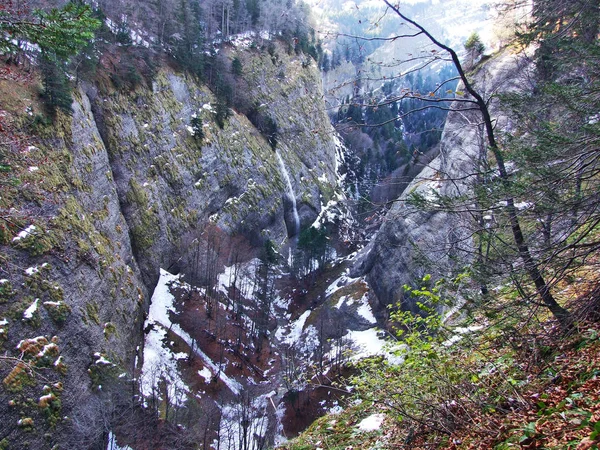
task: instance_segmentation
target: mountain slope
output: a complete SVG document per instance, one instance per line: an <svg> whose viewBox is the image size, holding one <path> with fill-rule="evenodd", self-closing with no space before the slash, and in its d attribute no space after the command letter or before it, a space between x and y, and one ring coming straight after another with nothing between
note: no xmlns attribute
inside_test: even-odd
<svg viewBox="0 0 600 450"><path fill-rule="evenodd" d="M120 400L109 389L112 384L120 391L119 379L127 379L142 338L141 330L150 295L162 267L200 277L193 252L207 247L205 229L218 229L221 236L238 236L257 249L267 238L286 247L289 231L284 218L291 207L286 199L294 196L301 225L310 224L333 193L336 180L336 140L321 107L319 74L304 55L288 54L284 47L273 42L274 55L242 46L223 49L232 58L235 54L243 63L243 79L252 104L265 107L263 114L277 124L277 147L283 166L264 134L243 115L233 111L220 129L215 120L216 99L210 91L193 79L165 66L160 69L152 85L124 93L106 85L81 84L75 93L72 116L59 113L54 124L45 119L36 96L36 76L6 65L0 83L5 104L2 113L2 219L2 338L7 357L3 359L3 439L12 447L50 448L75 439L83 446L101 443L106 430L98 426ZM194 137L194 126L201 127L203 138Z"/></svg>

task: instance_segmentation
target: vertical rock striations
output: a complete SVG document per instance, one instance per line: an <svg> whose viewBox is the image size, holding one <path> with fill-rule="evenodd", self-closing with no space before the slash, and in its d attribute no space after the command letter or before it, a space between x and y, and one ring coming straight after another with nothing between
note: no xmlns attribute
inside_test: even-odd
<svg viewBox="0 0 600 450"><path fill-rule="evenodd" d="M376 294L382 308L400 302L403 308L415 311L419 308L405 296L403 286L417 284L425 274L431 274L434 279L450 276L471 262L474 254L473 242L474 218L468 211L474 206L466 202L463 212L453 212L443 206L443 198L469 198L477 179L479 161L488 157L479 113L457 104L449 115L442 136L440 153L409 185L390 209L380 230L353 268L354 274L368 274L367 279ZM494 56L477 68L473 75L476 87L486 98L495 93L522 89L531 66L527 58L514 54L508 49ZM494 101L492 109L498 130L510 130L510 121ZM416 196L426 200L427 207L417 206L409 200Z"/></svg>
<svg viewBox="0 0 600 450"><path fill-rule="evenodd" d="M163 66L150 87L124 92L84 83L75 94L72 116L59 115L53 125L33 123L23 145L7 148L14 175L21 177L19 187L3 190L1 240L2 272L0 283L0 337L7 356L23 359L23 364L10 359L2 360L3 398L0 407L3 420L0 436L12 448L49 448L65 442L77 442L83 449L101 442L107 431L102 427L117 402L110 387L130 378L138 344L142 342L142 323L160 268L188 271L194 241L202 238L209 227L227 235L240 235L257 248L267 238L279 243L299 233L301 225L310 224L333 194L336 181L336 167L334 134L323 108L318 70L301 55L290 55L275 42L273 55L252 49L231 47L222 49L230 59L236 55L243 64L246 103L276 124L278 154L273 151L272 144L242 111L231 110L220 129L215 120L216 99L208 88L189 77ZM17 107L7 112L15 124L32 120ZM1 84L0 90L25 92L26 86ZM40 109L32 89L28 101L36 113ZM130 391L119 394L124 402L130 401Z"/></svg>

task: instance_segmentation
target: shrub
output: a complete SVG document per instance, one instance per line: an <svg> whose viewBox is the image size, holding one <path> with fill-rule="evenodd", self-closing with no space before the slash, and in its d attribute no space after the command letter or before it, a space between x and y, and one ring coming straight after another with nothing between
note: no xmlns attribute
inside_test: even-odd
<svg viewBox="0 0 600 450"><path fill-rule="evenodd" d="M232 73L236 76L241 76L243 73L243 67L241 62L239 58L237 56L233 58L231 65L231 69Z"/></svg>

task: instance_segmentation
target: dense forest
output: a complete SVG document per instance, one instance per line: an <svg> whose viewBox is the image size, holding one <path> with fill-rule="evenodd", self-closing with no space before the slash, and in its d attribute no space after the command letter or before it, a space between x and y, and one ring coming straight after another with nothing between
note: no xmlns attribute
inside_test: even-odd
<svg viewBox="0 0 600 450"><path fill-rule="evenodd" d="M89 7L83 2L45 1L9 1L1 7L2 50L17 62L26 60L25 55L41 55L41 69L44 75L44 93L49 109L62 108L68 111L70 107L70 78L94 81L101 85L108 83L118 89L130 90L141 84L150 85L158 67L165 61L177 66L209 85L219 99L218 108L221 123L230 106L252 115L252 107L243 96L243 89L236 89L236 76L240 76L242 68L239 59L232 64L219 56L218 46L234 36L246 33L255 33L257 46L274 54L274 48L269 39L274 37L286 43L288 52L302 52L316 60L323 56L319 42L308 22L308 8L301 3L257 0L212 2L200 2L196 0L166 1L161 0L134 5L127 1L110 0L94 2Z"/></svg>
<svg viewBox="0 0 600 450"><path fill-rule="evenodd" d="M358 200L361 217L370 217L374 212L373 205L383 205L397 197L418 165L435 154L450 103L440 103L439 108L429 108L422 98L437 90L444 84L444 90L454 89L457 82L454 66L441 58L434 62L418 54L425 45L420 39L412 40L408 38L413 32L403 23L399 23L384 11L383 4L358 3L352 8L346 4L337 8L325 1L324 10L328 20L320 24L323 36L323 56L318 60L326 81L328 100L331 104L331 119L353 153L347 159L347 176L352 179L350 196ZM436 7L424 2L404 6L411 16L426 17L434 12L443 12L446 7ZM435 20L427 24L436 34L444 31ZM406 33L407 39L393 38Z"/></svg>

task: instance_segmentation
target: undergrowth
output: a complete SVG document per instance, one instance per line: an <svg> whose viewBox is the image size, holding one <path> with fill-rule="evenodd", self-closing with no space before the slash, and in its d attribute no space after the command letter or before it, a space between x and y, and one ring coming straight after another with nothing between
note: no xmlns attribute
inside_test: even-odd
<svg viewBox="0 0 600 450"><path fill-rule="evenodd" d="M389 449L393 448L506 449L512 448L597 449L600 441L600 324L594 314L600 304L600 289L591 290L571 305L573 311L580 311L572 328L566 332L540 312L536 320L514 314L499 320L491 320L481 307L476 316L467 316L451 325L438 310L445 297L461 280L433 285L427 276L418 289L406 288L424 313L416 316L403 310L390 312L398 340L392 344L403 363L392 363L382 358L372 358L358 363L359 374L348 382L353 393L343 413L322 417L299 437L280 448L289 450L314 449ZM362 420L375 414L384 415L382 426L370 431L362 431L360 424ZM507 299L500 296L495 301L501 305Z"/></svg>

